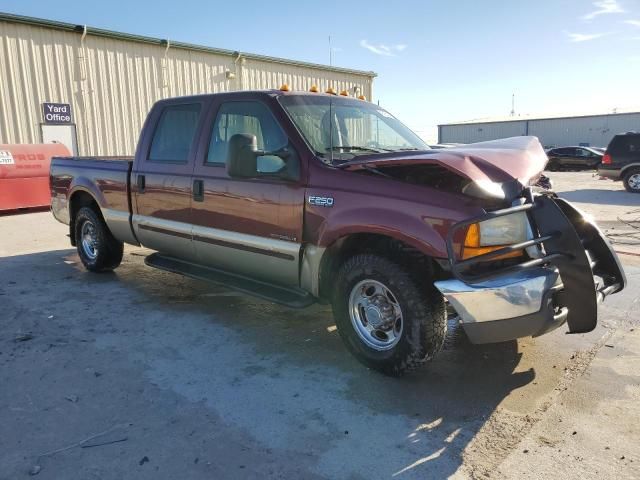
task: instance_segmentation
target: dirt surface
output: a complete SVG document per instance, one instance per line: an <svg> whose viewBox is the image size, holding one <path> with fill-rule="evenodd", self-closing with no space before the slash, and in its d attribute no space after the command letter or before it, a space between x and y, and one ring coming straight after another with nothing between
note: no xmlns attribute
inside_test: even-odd
<svg viewBox="0 0 640 480"><path fill-rule="evenodd" d="M640 272L632 256L623 257L631 285L602 306L599 327L587 335L565 335L564 327L541 338L481 346L470 345L458 327L451 324L444 352L427 368L403 380L387 378L361 367L341 345L328 307L316 306L296 312L218 287L145 267L146 249L126 248L123 265L113 274L94 275L84 271L66 236L67 229L46 213L0 216L0 479L30 478L30 473L44 479L271 478L301 479L548 478L561 471L563 478L640 478L638 394L640 387L637 364L640 349L638 307ZM561 186L565 171L551 174ZM618 189L618 183L597 184Z"/></svg>

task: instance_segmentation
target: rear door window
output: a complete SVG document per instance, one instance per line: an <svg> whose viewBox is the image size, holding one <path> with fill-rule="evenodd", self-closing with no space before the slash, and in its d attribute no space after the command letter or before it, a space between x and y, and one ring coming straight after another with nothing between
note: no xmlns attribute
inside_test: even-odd
<svg viewBox="0 0 640 480"><path fill-rule="evenodd" d="M154 133L149 153L148 160L153 162L176 163L187 163L198 125L201 107L200 103L189 104L171 105L164 108L162 112Z"/></svg>

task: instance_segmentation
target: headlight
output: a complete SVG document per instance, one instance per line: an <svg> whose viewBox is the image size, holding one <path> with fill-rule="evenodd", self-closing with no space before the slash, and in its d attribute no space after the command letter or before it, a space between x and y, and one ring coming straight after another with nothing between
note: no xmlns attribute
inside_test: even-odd
<svg viewBox="0 0 640 480"><path fill-rule="evenodd" d="M504 246L523 242L527 240L530 235L530 230L527 216L525 212L517 212L470 225L466 235L462 255L463 258L468 258L493 251ZM514 251L497 258L503 258L516 257L521 255L523 251Z"/></svg>

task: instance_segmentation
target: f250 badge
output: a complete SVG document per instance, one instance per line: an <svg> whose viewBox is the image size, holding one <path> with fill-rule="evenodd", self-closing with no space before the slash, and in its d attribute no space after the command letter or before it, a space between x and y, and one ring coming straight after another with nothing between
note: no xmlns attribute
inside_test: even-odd
<svg viewBox="0 0 640 480"><path fill-rule="evenodd" d="M334 204L334 198L332 197L314 196L309 196L308 199L308 203L311 205L319 206L324 207L332 207Z"/></svg>

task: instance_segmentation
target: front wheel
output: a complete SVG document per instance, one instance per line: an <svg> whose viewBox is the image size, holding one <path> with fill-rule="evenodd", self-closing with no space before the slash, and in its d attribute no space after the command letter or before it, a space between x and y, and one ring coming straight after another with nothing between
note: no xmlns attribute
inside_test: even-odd
<svg viewBox="0 0 640 480"><path fill-rule="evenodd" d="M626 190L633 193L640 193L640 169L635 169L626 173L623 178L623 183Z"/></svg>
<svg viewBox="0 0 640 480"><path fill-rule="evenodd" d="M335 320L342 339L353 355L365 365L388 375L400 376L421 366L433 358L442 347L446 333L447 319L444 299L431 283L417 282L405 267L393 261L375 254L359 254L348 259L339 270L336 280L332 303Z"/></svg>
<svg viewBox="0 0 640 480"><path fill-rule="evenodd" d="M88 207L83 207L77 212L75 223L75 239L78 253L81 260L86 269L93 272L109 271L114 269L122 262L124 244L115 239L102 218L92 209Z"/></svg>

